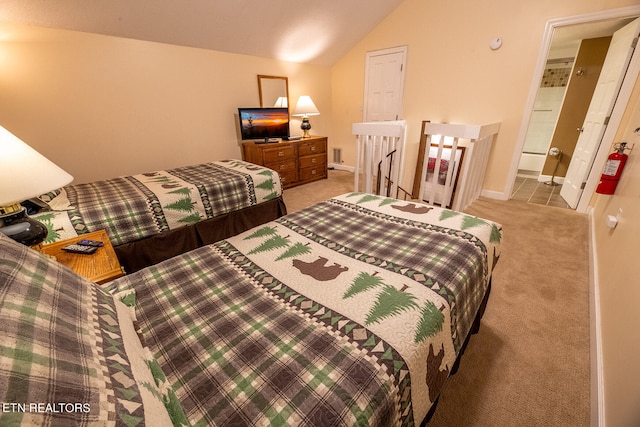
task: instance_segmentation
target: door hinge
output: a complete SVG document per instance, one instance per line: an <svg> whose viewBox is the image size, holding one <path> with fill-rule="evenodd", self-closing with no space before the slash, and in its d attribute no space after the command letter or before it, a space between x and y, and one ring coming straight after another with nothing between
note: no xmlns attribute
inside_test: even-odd
<svg viewBox="0 0 640 427"><path fill-rule="evenodd" d="M400 70L402 73L403 69L403 65L405 65L401 63L400 66Z"/></svg>
<svg viewBox="0 0 640 427"><path fill-rule="evenodd" d="M608 125L610 120L610 116L607 116L604 120L603 125L606 126Z"/></svg>
<svg viewBox="0 0 640 427"><path fill-rule="evenodd" d="M632 49L635 49L637 46L639 37L635 37L637 38L634 38L631 45Z"/></svg>
<svg viewBox="0 0 640 427"><path fill-rule="evenodd" d="M584 189L586 186L586 181L582 183L580 189L580 190L584 190Z"/></svg>

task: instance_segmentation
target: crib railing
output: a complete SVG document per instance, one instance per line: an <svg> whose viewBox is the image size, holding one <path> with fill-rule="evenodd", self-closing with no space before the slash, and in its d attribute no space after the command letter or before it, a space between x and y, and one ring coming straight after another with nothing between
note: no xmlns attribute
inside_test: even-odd
<svg viewBox="0 0 640 427"><path fill-rule="evenodd" d="M380 122L372 122L356 123L352 125L352 132L356 137L357 156L354 180L354 191L363 191L369 193L396 197L399 181L402 176L402 169L404 161L404 150L406 138L406 125L404 121L384 121ZM361 176L363 181L363 187L360 189L360 180Z"/></svg>
<svg viewBox="0 0 640 427"><path fill-rule="evenodd" d="M423 126L420 151L424 153L424 157L420 163L422 168L421 174L416 173L416 178L420 176L420 181L418 193L413 197L431 204L436 204L456 210L463 210L480 196L493 140L500 127L500 122L486 125L472 125L450 124L423 122ZM464 155L457 159L456 154L464 145ZM431 158L432 167L428 166Z"/></svg>

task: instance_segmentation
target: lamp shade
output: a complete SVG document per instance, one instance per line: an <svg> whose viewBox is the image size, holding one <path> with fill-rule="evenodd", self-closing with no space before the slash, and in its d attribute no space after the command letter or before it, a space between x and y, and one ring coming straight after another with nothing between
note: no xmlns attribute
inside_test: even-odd
<svg viewBox="0 0 640 427"><path fill-rule="evenodd" d="M283 96L279 97L278 97L274 105L274 107L279 108L287 108L288 106L288 101L287 97Z"/></svg>
<svg viewBox="0 0 640 427"><path fill-rule="evenodd" d="M310 96L300 96L297 102L293 113L291 114L294 116L301 116L306 117L320 114L316 106L312 100Z"/></svg>
<svg viewBox="0 0 640 427"><path fill-rule="evenodd" d="M0 206L4 206L14 204L64 186L72 181L73 177L26 144L6 129L0 125Z"/></svg>

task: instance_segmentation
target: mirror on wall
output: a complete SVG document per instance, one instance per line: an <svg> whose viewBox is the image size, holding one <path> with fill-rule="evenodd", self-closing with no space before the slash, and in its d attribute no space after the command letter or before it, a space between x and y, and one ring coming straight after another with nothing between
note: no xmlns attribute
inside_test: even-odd
<svg viewBox="0 0 640 427"><path fill-rule="evenodd" d="M260 102L260 107L288 107L289 103L288 94L288 78L280 76L258 75L258 83Z"/></svg>

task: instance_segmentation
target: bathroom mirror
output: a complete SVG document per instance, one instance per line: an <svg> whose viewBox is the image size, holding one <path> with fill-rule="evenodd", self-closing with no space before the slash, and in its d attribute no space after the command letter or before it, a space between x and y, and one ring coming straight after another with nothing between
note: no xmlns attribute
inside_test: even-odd
<svg viewBox="0 0 640 427"><path fill-rule="evenodd" d="M258 75L258 83L260 102L260 106L264 108L267 107L288 107L288 78L280 76Z"/></svg>

